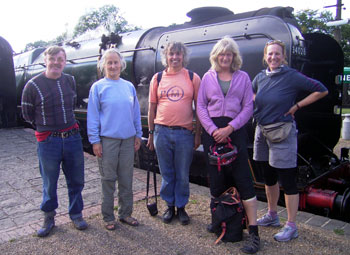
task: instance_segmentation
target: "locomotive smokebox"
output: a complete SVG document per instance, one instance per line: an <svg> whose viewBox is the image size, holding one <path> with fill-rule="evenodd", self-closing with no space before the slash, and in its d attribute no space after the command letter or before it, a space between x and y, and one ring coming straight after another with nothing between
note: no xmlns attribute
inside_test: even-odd
<svg viewBox="0 0 350 255"><path fill-rule="evenodd" d="M0 37L0 127L11 127L16 125L16 85L14 68L13 61L13 53L12 49L10 45L4 38Z"/></svg>

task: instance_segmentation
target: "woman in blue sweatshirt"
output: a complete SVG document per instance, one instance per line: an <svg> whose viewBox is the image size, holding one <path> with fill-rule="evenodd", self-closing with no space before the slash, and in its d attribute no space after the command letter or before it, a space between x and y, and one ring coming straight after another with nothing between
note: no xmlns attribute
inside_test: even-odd
<svg viewBox="0 0 350 255"><path fill-rule="evenodd" d="M87 120L87 124L89 140L93 147L93 152L98 158L99 168L101 176L102 190L102 203L101 208L103 219L106 223L106 230L114 230L116 226L114 212L114 194L116 181L118 181L118 216L120 221L133 226L138 225L138 221L131 217L133 206L132 182L133 174L134 152L140 148L142 132L141 126L140 109L135 89L132 83L120 78L120 74L126 67L126 62L118 51L112 48L106 51L99 62L99 68L104 73L105 77L92 85L89 96Z"/></svg>

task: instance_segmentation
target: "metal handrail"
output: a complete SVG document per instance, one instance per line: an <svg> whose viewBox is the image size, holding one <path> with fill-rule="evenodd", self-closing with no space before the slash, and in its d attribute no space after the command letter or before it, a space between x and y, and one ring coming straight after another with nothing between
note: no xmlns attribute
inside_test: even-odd
<svg viewBox="0 0 350 255"><path fill-rule="evenodd" d="M66 60L66 61L72 64L76 64L76 62L74 61L88 59L93 58L97 58L101 56L100 54L95 54L97 55L93 55L84 57L69 59ZM37 63L33 64L20 66L15 67L15 71L20 70L25 70L35 66L41 66L46 67L45 63ZM120 51L120 53L136 52L141 51L150 50L157 51L152 47L143 47L145 48L141 48L129 50Z"/></svg>

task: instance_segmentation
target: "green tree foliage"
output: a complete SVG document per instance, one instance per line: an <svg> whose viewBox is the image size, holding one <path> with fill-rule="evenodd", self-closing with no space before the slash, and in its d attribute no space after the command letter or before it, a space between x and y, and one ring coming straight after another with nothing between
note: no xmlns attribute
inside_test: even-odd
<svg viewBox="0 0 350 255"><path fill-rule="evenodd" d="M327 11L320 12L317 10L313 10L308 9L297 12L295 16L297 20L301 30L303 34L307 33L318 32L328 34L333 36L334 31L335 27L330 27L326 26L326 23L334 20L331 12ZM341 30L342 39L340 43L344 53L344 66L350 66L350 24L340 26Z"/></svg>
<svg viewBox="0 0 350 255"><path fill-rule="evenodd" d="M62 45L63 43L67 38L67 32L64 33L52 40L48 41L38 40L40 41L35 41L34 43L30 43L26 44L25 49L25 51L33 50L33 49L41 47L46 47L50 45Z"/></svg>
<svg viewBox="0 0 350 255"><path fill-rule="evenodd" d="M90 30L94 30L100 26L103 26L107 31L112 32L118 32L116 33L126 32L138 29L139 28L129 25L128 23L119 13L119 8L112 5L105 5L97 10L95 9L80 17L78 24L76 25L73 33L73 37L75 38L80 35Z"/></svg>
<svg viewBox="0 0 350 255"><path fill-rule="evenodd" d="M54 44L60 45L61 44L68 38L68 36L67 32L65 32L63 33L57 37L51 42Z"/></svg>
<svg viewBox="0 0 350 255"><path fill-rule="evenodd" d="M342 36L341 45L343 49L344 53L344 65L350 67L350 24L345 25L341 26L341 32Z"/></svg>
<svg viewBox="0 0 350 255"><path fill-rule="evenodd" d="M78 24L74 27L73 38L75 38L90 30L94 30L100 26L103 26L106 30L110 32L121 33L140 29L139 27L130 25L128 23L119 13L119 9L112 5L105 5L100 8L92 10L79 18ZM32 43L28 43L25 47L25 51L31 50L40 47L46 47L54 44L58 45L62 45L68 38L67 32L65 32L53 39L54 40L46 41L40 40Z"/></svg>
<svg viewBox="0 0 350 255"><path fill-rule="evenodd" d="M26 44L25 49L25 51L28 51L36 48L45 47L48 45L48 42L41 40L37 41L34 41L36 42Z"/></svg>
<svg viewBox="0 0 350 255"><path fill-rule="evenodd" d="M300 27L301 31L303 34L307 33L318 32L327 34L331 34L335 28L331 27L326 27L326 23L332 20L333 20L332 13L328 11L326 11L319 13L318 10L313 10L308 9L300 11L295 15L295 16Z"/></svg>

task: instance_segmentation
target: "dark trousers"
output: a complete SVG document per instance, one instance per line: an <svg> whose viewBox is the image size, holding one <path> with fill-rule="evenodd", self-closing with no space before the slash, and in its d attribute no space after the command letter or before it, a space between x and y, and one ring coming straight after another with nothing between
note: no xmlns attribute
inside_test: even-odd
<svg viewBox="0 0 350 255"><path fill-rule="evenodd" d="M211 195L215 198L219 196L230 187L235 186L240 194L242 200L247 200L254 197L256 195L248 162L247 141L247 135L245 130L242 128L231 133L230 137L232 142L238 149L238 154L236 159L230 164L226 166L222 166L219 172L217 165L210 165L209 162L208 157L206 157L206 163L209 176L210 188ZM205 154L208 155L209 147L215 143L214 138L203 130L203 134L202 138ZM231 120L230 118L226 117L212 118L217 127L226 127Z"/></svg>

